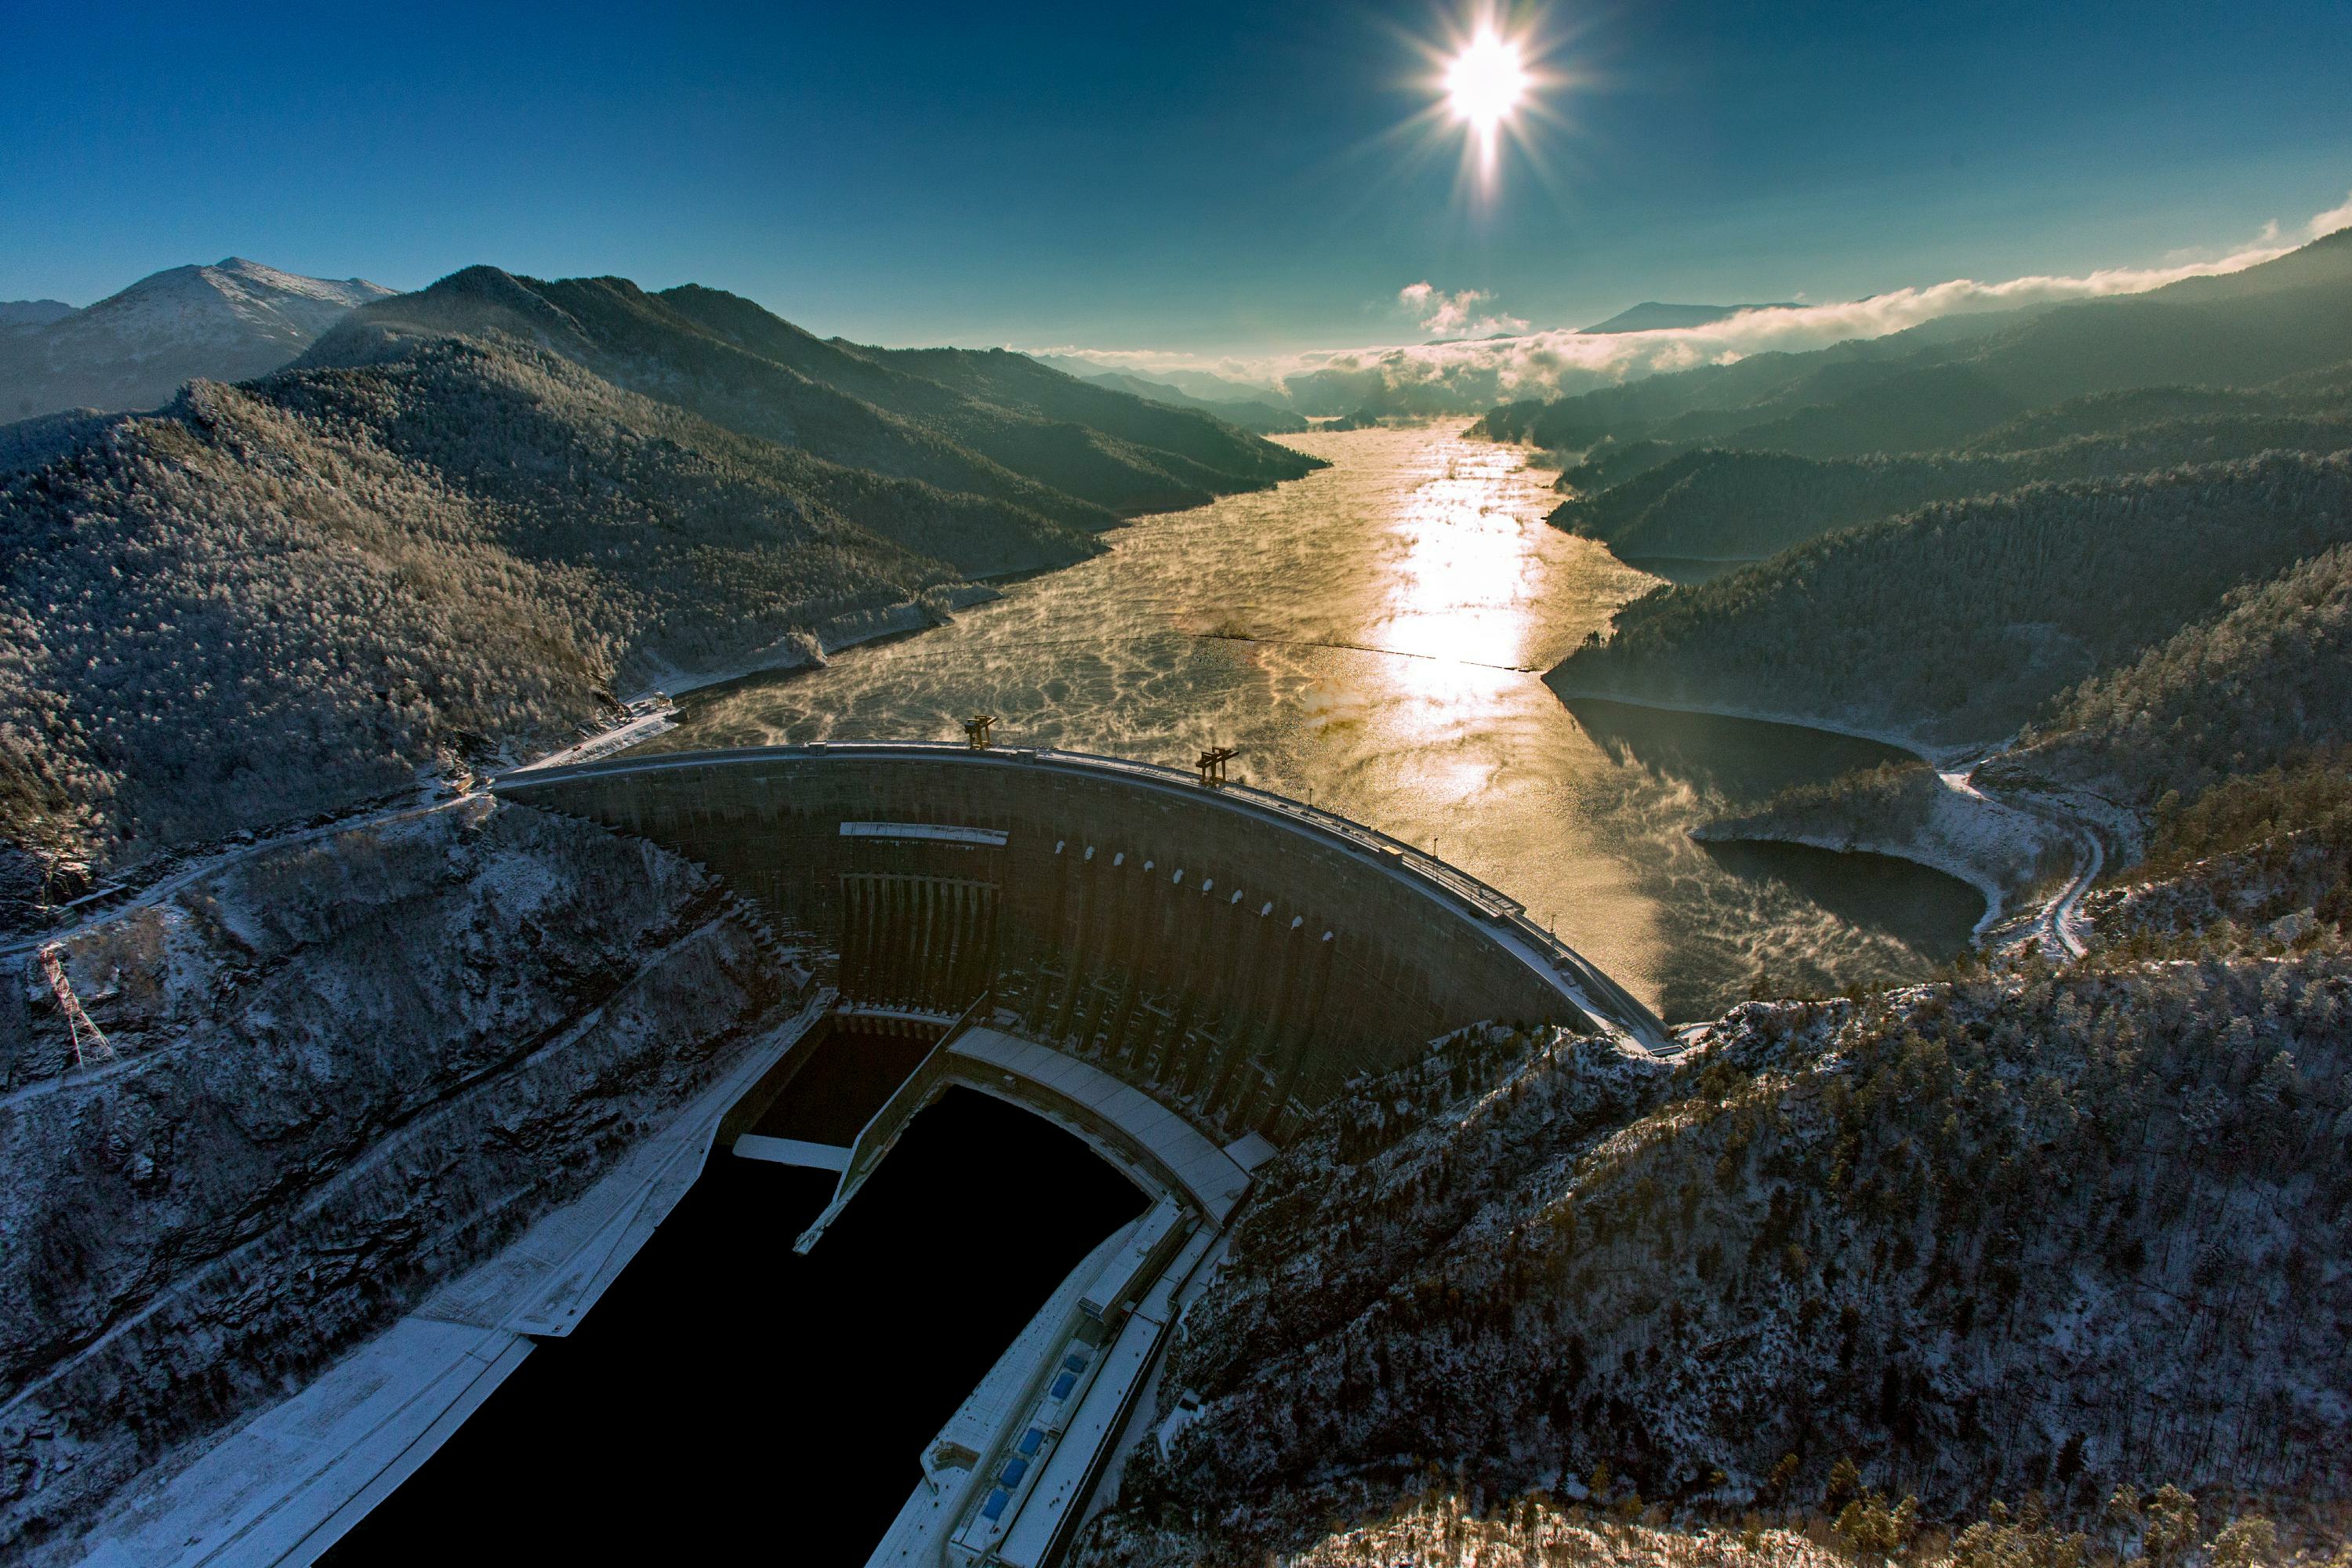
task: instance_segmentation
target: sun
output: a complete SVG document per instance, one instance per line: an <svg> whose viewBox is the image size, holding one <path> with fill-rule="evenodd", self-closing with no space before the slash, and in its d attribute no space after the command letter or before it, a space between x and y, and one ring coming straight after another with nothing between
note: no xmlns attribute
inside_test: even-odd
<svg viewBox="0 0 2352 1568"><path fill-rule="evenodd" d="M1548 185L1555 182L1547 153L1557 138L1576 132L1567 100L1599 79L1577 54L1584 26L1540 0L1435 0L1441 13L1433 33L1399 35L1415 60L1411 77L1399 80L1421 100L1418 110L1396 131L1416 159L1457 148L1462 161L1457 191L1480 209L1489 208L1500 194L1506 142L1516 163L1523 163Z"/></svg>
<svg viewBox="0 0 2352 1568"><path fill-rule="evenodd" d="M1531 81L1518 46L1486 29L1481 29L1448 65L1444 84L1453 113L1469 125L1485 144L1491 147L1498 129L1525 97Z"/></svg>

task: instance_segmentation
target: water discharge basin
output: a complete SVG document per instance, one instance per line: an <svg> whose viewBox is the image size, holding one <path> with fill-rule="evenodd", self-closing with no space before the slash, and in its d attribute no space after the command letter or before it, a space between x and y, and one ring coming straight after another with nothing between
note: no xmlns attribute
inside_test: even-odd
<svg viewBox="0 0 2352 1568"><path fill-rule="evenodd" d="M772 1541L779 1561L853 1565L863 1563L922 1475L927 1446L1075 1266L1147 1208L1148 1196L1085 1145L1024 1110L959 1089L924 1111L818 1249L797 1255L790 1241L832 1194L831 1174L714 1154L701 1179L570 1338L541 1344L421 1468L322 1559L331 1568L389 1568L430 1559L657 1563L712 1555L708 1544L750 1535Z"/></svg>

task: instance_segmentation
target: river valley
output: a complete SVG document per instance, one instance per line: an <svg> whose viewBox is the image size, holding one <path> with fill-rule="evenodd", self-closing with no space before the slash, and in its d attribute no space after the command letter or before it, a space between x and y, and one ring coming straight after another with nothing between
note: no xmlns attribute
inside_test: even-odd
<svg viewBox="0 0 2352 1568"><path fill-rule="evenodd" d="M1235 777L1326 806L1425 847L1500 888L1674 1022L1712 1016L1762 984L1782 992L1914 979L1962 946L1984 906L1958 880L1906 863L1767 846L1704 849L1685 837L1696 823L1796 783L1826 778L1901 754L1877 743L1787 726L1559 700L1541 674L1658 579L1545 523L1553 477L1520 448L1460 437L1442 425L1286 437L1332 466L1297 482L1138 521L1112 534L1107 555L1004 588L1003 597L927 633L845 651L819 669L761 676L690 695L659 750L852 739L953 739L972 711L998 714L997 742L1112 753L1185 765L1207 745L1237 747Z"/></svg>

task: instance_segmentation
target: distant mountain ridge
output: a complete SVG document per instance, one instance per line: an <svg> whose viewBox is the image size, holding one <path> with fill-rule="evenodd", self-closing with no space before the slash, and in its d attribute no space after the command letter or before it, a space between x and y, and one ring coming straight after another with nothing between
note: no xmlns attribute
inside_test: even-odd
<svg viewBox="0 0 2352 1568"><path fill-rule="evenodd" d="M1781 451L1706 447L1685 451L1588 496L1565 500L1549 517L1554 525L1601 541L1622 558L1760 559L1819 535L1940 501L2016 489L2036 482L2111 478L2286 450L2323 455L2352 447L2352 404L2338 400L2304 410L2204 416L2151 422L2112 433L2079 436L2035 448L1813 459Z"/></svg>
<svg viewBox="0 0 2352 1568"><path fill-rule="evenodd" d="M1802 353L1759 353L1727 365L1707 365L1549 402L1522 402L1494 409L1475 427L1486 435L1572 451L1609 437L1783 450L1818 458L1956 447L2028 410L2093 394L2162 384L2252 385L2352 359L2352 229L2235 273L2193 278L2143 293L1964 319L1965 332L1941 322Z"/></svg>
<svg viewBox="0 0 2352 1568"><path fill-rule="evenodd" d="M0 301L0 327L44 325L74 313L75 308L62 301L43 299L39 300Z"/></svg>
<svg viewBox="0 0 2352 1568"><path fill-rule="evenodd" d="M1287 404L1286 394L1272 384L1238 382L1208 372L1181 368L1162 368L1145 372L1123 371L1112 364L1072 355L1034 353L1027 356L1040 363L1079 379L1098 379L1108 374L1133 375L1156 385L1168 386L1204 404L1262 403L1277 407Z"/></svg>
<svg viewBox="0 0 2352 1568"><path fill-rule="evenodd" d="M501 332L538 344L617 384L688 409L722 426L859 468L999 500L1076 526L1101 530L1124 516L1202 504L1221 493L1268 486L1319 467L1314 458L1263 442L1200 413L1154 405L1075 380L1006 350L881 350L816 337L745 299L693 284L651 295L623 278L537 280L479 266L356 312L305 355L304 365L360 364L418 337Z"/></svg>
<svg viewBox="0 0 2352 1568"><path fill-rule="evenodd" d="M267 374L287 363L356 306L392 296L393 290L362 279L329 280L295 274L233 256L210 266L185 266L155 273L83 310L47 310L56 301L31 301L0 309L0 417L12 420L73 408L115 411L158 407L192 378L238 381Z"/></svg>
<svg viewBox="0 0 2352 1568"><path fill-rule="evenodd" d="M1581 335L1602 335L1692 328L1711 324L1748 311L1802 308L1799 304L1788 302L1712 305L1644 301L1598 323L1579 330Z"/></svg>
<svg viewBox="0 0 2352 1568"><path fill-rule="evenodd" d="M1080 377L1088 383L1174 406L1194 408L1255 434L1295 433L1308 429L1308 421L1294 413L1264 402L1220 403L1193 397L1175 386L1114 371Z"/></svg>

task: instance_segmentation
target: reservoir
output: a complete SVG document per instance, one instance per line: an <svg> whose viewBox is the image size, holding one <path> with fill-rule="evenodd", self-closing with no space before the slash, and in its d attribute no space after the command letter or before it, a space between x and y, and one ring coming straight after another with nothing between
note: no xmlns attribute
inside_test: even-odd
<svg viewBox="0 0 2352 1568"><path fill-rule="evenodd" d="M1501 889L1672 1022L1713 1016L1758 989L1808 992L1919 978L1962 946L1983 906L1971 890L1943 874L1901 862L1706 853L1685 835L1708 816L1902 754L1877 743L1781 725L1560 700L1540 677L1627 602L1662 581L1543 521L1557 496L1528 452L1427 426L1285 437L1332 466L1303 479L1117 530L1104 556L1014 584L945 627L838 654L826 668L756 677L686 698L679 728L651 744L667 750L864 739L958 739L968 714L994 712L998 743L1109 753L1187 766L1209 745L1235 746L1234 777L1332 809L1428 849Z"/></svg>

